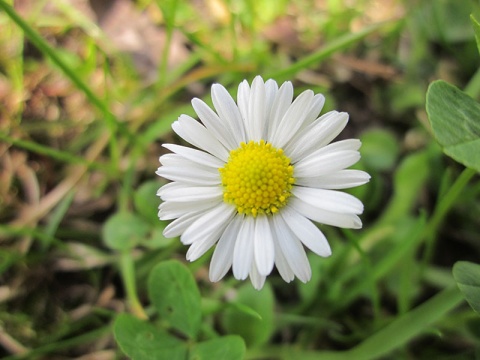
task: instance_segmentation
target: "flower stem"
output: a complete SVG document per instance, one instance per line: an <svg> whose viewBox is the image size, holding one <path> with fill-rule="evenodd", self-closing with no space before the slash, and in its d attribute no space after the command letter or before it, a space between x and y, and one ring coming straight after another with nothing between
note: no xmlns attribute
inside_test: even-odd
<svg viewBox="0 0 480 360"><path fill-rule="evenodd" d="M120 263L122 279L123 281L127 297L127 300L130 311L136 316L141 319L147 319L148 317L140 302L138 298L135 280L135 274L134 263L131 255L129 251L123 251L121 254Z"/></svg>

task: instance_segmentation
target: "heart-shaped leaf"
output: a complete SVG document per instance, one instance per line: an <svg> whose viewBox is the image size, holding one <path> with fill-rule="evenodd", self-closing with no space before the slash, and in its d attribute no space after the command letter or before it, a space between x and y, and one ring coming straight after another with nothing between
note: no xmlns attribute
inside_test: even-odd
<svg viewBox="0 0 480 360"><path fill-rule="evenodd" d="M480 265L469 262L464 261L460 261L454 264L453 271L453 275L461 292L462 292L470 306L472 307L475 312L480 315Z"/></svg>
<svg viewBox="0 0 480 360"><path fill-rule="evenodd" d="M232 360L240 360L244 359L246 349L243 339L239 336L230 335L195 344L191 350L189 360L221 360L225 359Z"/></svg>
<svg viewBox="0 0 480 360"><path fill-rule="evenodd" d="M457 88L443 81L439 80L432 83L429 87L427 94L427 104L426 108L435 137L442 147L446 154L467 167L480 171L480 104Z"/></svg>
<svg viewBox="0 0 480 360"><path fill-rule="evenodd" d="M129 250L137 245L146 237L150 227L142 218L132 213L124 212L114 214L108 219L104 225L102 231L102 236L105 243L111 249L123 251Z"/></svg>
<svg viewBox="0 0 480 360"><path fill-rule="evenodd" d="M272 289L267 282L261 291L257 291L249 284L245 284L240 287L235 301L239 304L243 304L243 308L250 308L254 311L245 312L243 309L239 310L240 306L230 307L226 310L222 320L227 333L241 335L248 346L258 346L267 342L273 333L274 327L274 297Z"/></svg>
<svg viewBox="0 0 480 360"><path fill-rule="evenodd" d="M201 325L201 300L200 293L192 274L186 266L179 262L174 260L170 260L161 263L152 269L148 281L148 286L150 299L155 306L160 316L164 319L168 321L171 326L180 331L191 338L195 338Z"/></svg>
<svg viewBox="0 0 480 360"><path fill-rule="evenodd" d="M470 15L471 22L473 26L475 34L476 42L479 53L480 53L480 25L473 15Z"/></svg>
<svg viewBox="0 0 480 360"><path fill-rule="evenodd" d="M187 347L185 343L169 334L164 330L156 327L129 314L120 314L115 321L114 326L114 332L115 338L121 349L128 357L134 360L148 360L157 359L182 360L186 359L187 353Z"/></svg>

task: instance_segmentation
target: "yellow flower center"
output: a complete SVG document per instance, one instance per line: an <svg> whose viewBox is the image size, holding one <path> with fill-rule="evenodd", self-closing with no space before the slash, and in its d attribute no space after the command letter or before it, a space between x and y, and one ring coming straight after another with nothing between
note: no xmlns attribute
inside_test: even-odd
<svg viewBox="0 0 480 360"><path fill-rule="evenodd" d="M219 169L224 190L224 202L234 204L238 212L256 217L259 214L274 214L285 205L291 194L291 189L294 182L293 173L293 168L288 157L284 155L283 150L276 148L262 140L258 142L241 143L240 147L230 152L229 158L224 167Z"/></svg>

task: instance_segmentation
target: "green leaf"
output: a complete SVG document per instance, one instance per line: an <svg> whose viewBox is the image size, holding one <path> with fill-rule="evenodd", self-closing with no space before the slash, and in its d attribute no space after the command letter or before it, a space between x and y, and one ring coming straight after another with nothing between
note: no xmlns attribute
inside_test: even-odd
<svg viewBox="0 0 480 360"><path fill-rule="evenodd" d="M165 23L165 24L169 29L173 29L175 25L175 20L177 9L178 4L178 0L157 0L157 3L160 8L162 12Z"/></svg>
<svg viewBox="0 0 480 360"><path fill-rule="evenodd" d="M195 344L192 348L190 353L189 360L222 360L226 359L231 360L240 360L244 359L246 349L245 344L242 338L238 336L230 335L232 336L226 336Z"/></svg>
<svg viewBox="0 0 480 360"><path fill-rule="evenodd" d="M422 151L410 155L405 158L398 167L394 176L394 194L382 216L380 223L391 223L408 216L414 206L418 200L418 194L426 182L430 173L430 165L429 167L430 156L427 151Z"/></svg>
<svg viewBox="0 0 480 360"><path fill-rule="evenodd" d="M472 13L470 16L470 18L474 29L476 42L479 53L480 53L480 25L473 15Z"/></svg>
<svg viewBox="0 0 480 360"><path fill-rule="evenodd" d="M261 315L249 306L246 305L238 302L231 302L227 304L227 305L232 308L247 315L257 319L262 321L262 319Z"/></svg>
<svg viewBox="0 0 480 360"><path fill-rule="evenodd" d="M142 184L135 192L133 197L135 209L139 214L153 224L160 224L160 220L159 220L157 215L158 211L158 207L160 200L156 195L159 188L162 184L160 181L149 181Z"/></svg>
<svg viewBox="0 0 480 360"><path fill-rule="evenodd" d="M480 265L469 262L464 261L456 262L453 268L453 275L455 279L460 290L469 304L477 314L480 314Z"/></svg>
<svg viewBox="0 0 480 360"><path fill-rule="evenodd" d="M187 356L187 347L182 341L170 335L164 330L157 328L151 324L138 319L131 315L127 314L120 314L116 319L114 325L114 336L122 351L130 358L134 360L150 360L155 359L184 360Z"/></svg>
<svg viewBox="0 0 480 360"><path fill-rule="evenodd" d="M427 111L429 118L435 137L442 147L446 154L467 167L480 171L480 132L480 104L454 86L449 84L444 81L439 80L432 83L429 87L427 94Z"/></svg>
<svg viewBox="0 0 480 360"><path fill-rule="evenodd" d="M151 272L148 281L149 296L152 302L155 306L161 317L168 321L172 327L180 331L191 338L195 338L201 325L201 302L200 293L192 274L186 266L175 260L171 260L158 264Z"/></svg>
<svg viewBox="0 0 480 360"><path fill-rule="evenodd" d="M106 221L102 230L103 240L108 247L115 250L123 251L128 250L134 247L145 238L150 228L148 224L141 218L131 213L123 212L121 213L116 213Z"/></svg>
<svg viewBox="0 0 480 360"><path fill-rule="evenodd" d="M362 145L361 151L362 155L362 158L366 165L376 170L389 170L395 165L399 152L399 147L398 142L394 135L389 131L382 129L375 129L364 133L361 137Z"/></svg>
<svg viewBox="0 0 480 360"><path fill-rule="evenodd" d="M405 344L409 341L417 336L456 307L461 302L461 295L456 288L446 289L432 297L407 313L396 317L394 321L378 331L353 348L343 353L343 359L354 359L358 360L363 359L388 358L387 354ZM323 358L323 354L319 353L319 358Z"/></svg>
<svg viewBox="0 0 480 360"><path fill-rule="evenodd" d="M425 26L434 40L449 43L467 41L471 40L471 34L469 25L466 20L471 12L475 9L473 2L465 2L460 7L457 0L437 0L423 3L426 5L423 13L420 13L419 21Z"/></svg>
<svg viewBox="0 0 480 360"><path fill-rule="evenodd" d="M164 226L161 226L163 227L155 228L152 232L150 238L144 240L141 245L146 247L150 249L160 249L168 247L171 244L175 241L175 238L166 238L163 234Z"/></svg>
<svg viewBox="0 0 480 360"><path fill-rule="evenodd" d="M241 310L230 308L225 311L225 315L222 319L225 328L229 334L236 334L242 336L248 346L257 346L266 343L274 331L274 296L271 288L267 282L261 291L257 291L249 284L245 284L240 287L235 302L236 302L254 310L247 313ZM254 313L255 312L262 318L260 320Z"/></svg>

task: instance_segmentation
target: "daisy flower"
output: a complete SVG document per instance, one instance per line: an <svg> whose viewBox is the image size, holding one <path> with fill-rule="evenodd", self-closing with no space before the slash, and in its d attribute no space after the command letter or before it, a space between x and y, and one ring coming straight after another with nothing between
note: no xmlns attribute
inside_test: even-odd
<svg viewBox="0 0 480 360"><path fill-rule="evenodd" d="M330 244L315 223L357 229L363 227L359 216L363 211L363 203L353 196L337 190L357 186L368 182L370 177L365 171L346 169L360 159L359 149L361 144L356 138L329 143L347 126L348 113L332 111L318 117L325 100L323 95L306 90L293 101L293 85L288 81L279 86L272 80L265 81L258 75L250 86L246 80L238 86L237 104L222 85L214 84L211 89L214 111L200 99L194 98L191 103L201 122L183 114L172 125L174 132L197 149L173 144L163 144L171 152L160 157L161 166L156 173L171 182L160 188L157 194L163 201L159 207L159 219L173 221L163 230L166 237L180 236L181 243L189 246L186 256L187 260L194 261L215 245L209 271L210 281L220 281L231 268L236 279L243 280L249 277L254 287L260 289L275 266L283 279L288 283L296 277L306 283L311 277L311 269L304 247L323 257L331 256Z"/></svg>

